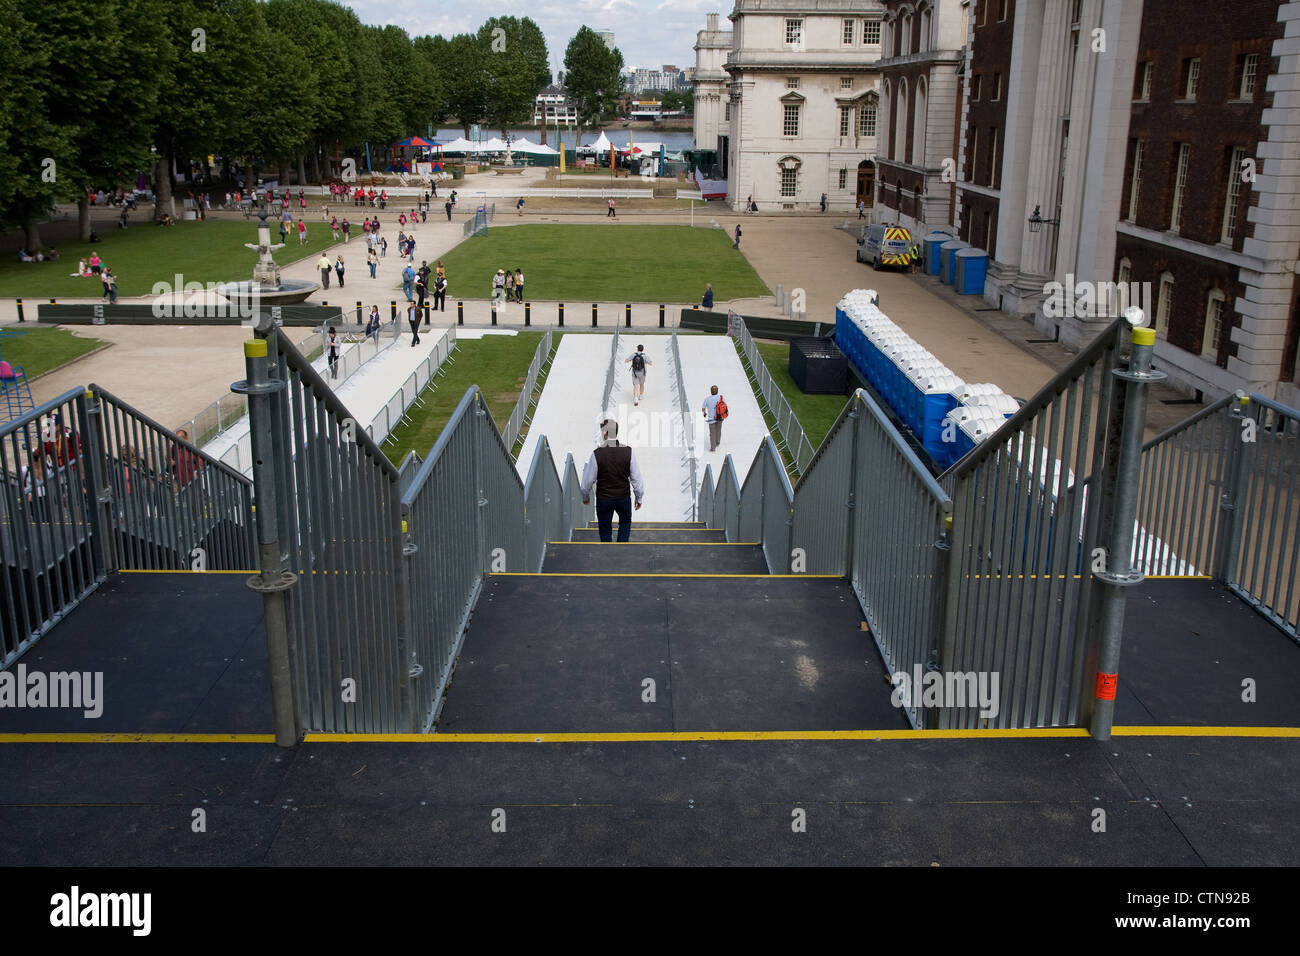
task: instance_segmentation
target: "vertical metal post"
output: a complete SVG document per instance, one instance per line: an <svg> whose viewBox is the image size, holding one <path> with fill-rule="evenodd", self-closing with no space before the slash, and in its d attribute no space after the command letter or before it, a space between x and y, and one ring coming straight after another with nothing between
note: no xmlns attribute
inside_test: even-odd
<svg viewBox="0 0 1300 956"><path fill-rule="evenodd" d="M431 325L431 304L426 302L424 306L424 323L427 328Z"/></svg>
<svg viewBox="0 0 1300 956"><path fill-rule="evenodd" d="M1126 589L1144 580L1144 575L1132 566L1132 551L1137 501L1141 476L1141 456L1149 385L1165 378L1164 373L1150 369L1156 334L1152 327L1133 329L1131 354L1127 369L1114 369L1112 374L1125 382L1124 416L1121 427L1118 458L1115 464L1116 481L1105 570L1094 575L1101 583L1100 629L1094 706L1090 723L1093 739L1107 740L1111 737L1125 611Z"/></svg>
<svg viewBox="0 0 1300 956"><path fill-rule="evenodd" d="M625 328L632 328L632 306L630 302L625 305Z"/></svg>
<svg viewBox="0 0 1300 956"><path fill-rule="evenodd" d="M112 533L112 490L107 478L107 464L110 456L104 438L102 410L98 396L87 388L84 401L85 417L77 425L86 436L86 453L82 459L89 462L89 474L84 476L88 485L87 494L92 532L98 543L97 555L100 567L96 569L96 576L118 569L116 541Z"/></svg>
<svg viewBox="0 0 1300 956"><path fill-rule="evenodd" d="M597 313L598 311L597 304L593 302L592 307L592 328L598 327Z"/></svg>
<svg viewBox="0 0 1300 956"><path fill-rule="evenodd" d="M1221 517L1215 566L1212 571L1215 578L1227 583L1233 583L1239 558L1241 529L1240 522L1242 511L1240 497L1243 489L1249 443L1245 441L1244 422L1248 420L1249 396L1239 391L1229 417L1230 460L1226 476L1227 484L1220 502Z"/></svg>
<svg viewBox="0 0 1300 956"><path fill-rule="evenodd" d="M457 301L457 325L464 326L464 305L463 301Z"/></svg>
<svg viewBox="0 0 1300 956"><path fill-rule="evenodd" d="M390 315L392 320L395 321L397 320L397 304L396 300L390 300Z"/></svg>
<svg viewBox="0 0 1300 956"><path fill-rule="evenodd" d="M529 327L531 324L531 303L527 301L524 305L524 323L525 327Z"/></svg>
<svg viewBox="0 0 1300 956"><path fill-rule="evenodd" d="M564 303L562 302L558 304L558 326L562 328L564 327Z"/></svg>
<svg viewBox="0 0 1300 956"><path fill-rule="evenodd" d="M356 318L357 324L364 324L363 303L361 300L357 300L355 309L356 311Z"/></svg>
<svg viewBox="0 0 1300 956"><path fill-rule="evenodd" d="M413 542L410 527L411 516L408 505L400 505L401 517L401 554L396 613L398 640L399 692L399 716L404 717L406 722L405 730L409 733L416 733L415 696L411 684L412 679L419 676L424 669L416 663L410 640L412 617L411 592L412 563L419 547Z"/></svg>
<svg viewBox="0 0 1300 956"><path fill-rule="evenodd" d="M659 328L665 328L665 304L660 304L658 308Z"/></svg>
<svg viewBox="0 0 1300 956"><path fill-rule="evenodd" d="M18 322L25 322L23 303L22 297L18 297L16 300Z"/></svg>
<svg viewBox="0 0 1300 956"><path fill-rule="evenodd" d="M293 747L300 736L294 700L290 662L285 592L296 583L297 577L284 566L278 528L292 525L279 514L281 508L292 508L292 502L279 500L276 477L284 455L289 452L289 443L273 441L274 421L271 394L286 387L285 381L270 378L268 371L268 347L265 338L259 337L244 343L247 379L233 384L232 390L247 395L254 480L254 506L259 548L259 574L248 578L248 586L263 595L265 626L272 697L273 723L277 747Z"/></svg>
<svg viewBox="0 0 1300 956"><path fill-rule="evenodd" d="M497 304L495 300L491 304L491 324L493 327L497 326L498 322Z"/></svg>

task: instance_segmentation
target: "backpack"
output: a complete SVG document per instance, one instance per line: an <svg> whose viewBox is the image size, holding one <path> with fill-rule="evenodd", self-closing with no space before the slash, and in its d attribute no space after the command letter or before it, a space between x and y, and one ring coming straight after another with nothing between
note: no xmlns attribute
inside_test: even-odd
<svg viewBox="0 0 1300 956"><path fill-rule="evenodd" d="M645 362L643 354L641 352L637 352L632 356L631 367L634 372L640 372L645 370Z"/></svg>
<svg viewBox="0 0 1300 956"><path fill-rule="evenodd" d="M719 394L715 409L715 420L720 421L725 420L728 416L729 412L728 408L723 397Z"/></svg>

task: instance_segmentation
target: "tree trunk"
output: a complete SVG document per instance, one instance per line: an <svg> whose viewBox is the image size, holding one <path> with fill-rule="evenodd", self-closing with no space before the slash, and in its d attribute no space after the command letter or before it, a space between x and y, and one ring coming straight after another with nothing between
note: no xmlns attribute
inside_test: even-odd
<svg viewBox="0 0 1300 956"><path fill-rule="evenodd" d="M25 248L30 255L34 255L41 247L40 222L37 218L33 217L28 219L24 222L25 244Z"/></svg>
<svg viewBox="0 0 1300 956"><path fill-rule="evenodd" d="M291 170L288 162L282 159L279 165L278 176L280 184L280 189L282 190L290 186Z"/></svg>
<svg viewBox="0 0 1300 956"><path fill-rule="evenodd" d="M298 184L300 188L304 186L307 181L305 165L305 153L300 152L297 157Z"/></svg>
<svg viewBox="0 0 1300 956"><path fill-rule="evenodd" d="M323 181L320 165L320 147L314 144L312 148L311 155L313 182L319 183Z"/></svg>
<svg viewBox="0 0 1300 956"><path fill-rule="evenodd" d="M78 232L79 242L90 242L90 207L89 198L85 191L81 189L78 196Z"/></svg>
<svg viewBox="0 0 1300 956"><path fill-rule="evenodd" d="M172 155L170 144L165 143L158 150L154 187L155 195L154 220L165 214L175 217L172 174Z"/></svg>

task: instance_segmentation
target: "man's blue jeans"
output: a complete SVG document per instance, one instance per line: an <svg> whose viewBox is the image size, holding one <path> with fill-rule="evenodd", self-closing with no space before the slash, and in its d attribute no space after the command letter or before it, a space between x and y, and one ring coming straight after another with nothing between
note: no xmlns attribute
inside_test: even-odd
<svg viewBox="0 0 1300 956"><path fill-rule="evenodd" d="M609 543L612 539L612 523L613 515L617 512L619 518L618 531L618 542L627 542L630 536L632 515L632 497L624 497L619 499L596 499L596 512L598 523L600 541Z"/></svg>
<svg viewBox="0 0 1300 956"><path fill-rule="evenodd" d="M403 290L405 298L408 300L414 299L413 282L403 281Z"/></svg>

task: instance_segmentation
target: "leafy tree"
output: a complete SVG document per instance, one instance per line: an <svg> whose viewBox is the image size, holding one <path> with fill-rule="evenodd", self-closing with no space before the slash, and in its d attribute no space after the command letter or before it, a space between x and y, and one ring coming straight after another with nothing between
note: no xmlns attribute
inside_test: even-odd
<svg viewBox="0 0 1300 956"><path fill-rule="evenodd" d="M477 36L480 48L487 51L484 59L486 88L485 118L492 127L501 129L504 137L511 125L530 121L537 95L550 81L546 43L541 30L531 18L492 17L480 27Z"/></svg>
<svg viewBox="0 0 1300 956"><path fill-rule="evenodd" d="M566 94L576 107L580 126L592 128L614 115L619 94L623 91L623 57L617 48L609 49L599 35L584 25L577 32L567 47L564 61Z"/></svg>
<svg viewBox="0 0 1300 956"><path fill-rule="evenodd" d="M483 47L477 35L459 34L447 41L445 53L448 68L443 70L444 110L446 115L456 117L468 138L471 126L485 120L487 111L487 82L486 63L490 47Z"/></svg>

